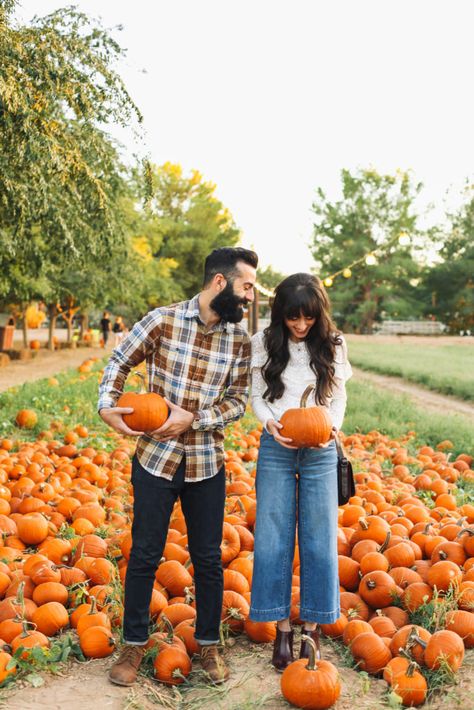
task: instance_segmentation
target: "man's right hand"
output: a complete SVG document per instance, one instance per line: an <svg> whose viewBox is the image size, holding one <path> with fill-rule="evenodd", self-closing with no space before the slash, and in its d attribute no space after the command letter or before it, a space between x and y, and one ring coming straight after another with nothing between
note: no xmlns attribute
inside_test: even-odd
<svg viewBox="0 0 474 710"><path fill-rule="evenodd" d="M104 422L118 433L123 435L132 436L139 436L144 434L144 432L134 431L127 426L123 420L122 415L133 413L134 409L129 407L113 407L111 408L102 408L99 413Z"/></svg>

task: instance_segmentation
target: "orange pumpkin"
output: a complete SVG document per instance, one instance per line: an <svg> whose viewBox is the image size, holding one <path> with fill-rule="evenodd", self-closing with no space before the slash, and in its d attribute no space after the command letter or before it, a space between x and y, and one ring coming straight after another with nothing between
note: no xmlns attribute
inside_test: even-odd
<svg viewBox="0 0 474 710"><path fill-rule="evenodd" d="M337 669L332 663L322 660L316 660L316 648L313 640L308 636L302 636L310 645L309 658L297 660L289 664L282 674L281 683L281 691L286 700L296 707L312 710L322 710L332 707L340 696L341 688Z"/></svg>
<svg viewBox="0 0 474 710"><path fill-rule="evenodd" d="M121 395L116 404L117 407L128 407L133 408L134 412L123 415L123 419L127 426L134 431L152 431L162 426L168 418L169 410L165 401L161 395L151 392L144 392L140 393L132 392L126 392ZM144 383L144 377L139 373L134 373L142 378Z"/></svg>
<svg viewBox="0 0 474 710"><path fill-rule="evenodd" d="M298 447L312 447L322 444L327 443L330 439L332 428L332 423L326 409L316 406L310 407L306 407L307 399L314 388L311 384L304 392L301 398L300 404L300 408L293 408L286 411L280 419L280 423L284 426L280 429L280 434L291 439L291 445Z"/></svg>

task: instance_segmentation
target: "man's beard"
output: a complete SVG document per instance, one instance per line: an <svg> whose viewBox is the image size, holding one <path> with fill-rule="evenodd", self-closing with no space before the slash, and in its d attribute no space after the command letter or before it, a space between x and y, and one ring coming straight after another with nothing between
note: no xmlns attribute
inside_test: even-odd
<svg viewBox="0 0 474 710"><path fill-rule="evenodd" d="M226 287L211 300L210 307L223 321L234 323L238 323L242 320L244 313L243 306L248 304L249 302L246 298L242 298L236 295L233 290L233 285L229 280Z"/></svg>

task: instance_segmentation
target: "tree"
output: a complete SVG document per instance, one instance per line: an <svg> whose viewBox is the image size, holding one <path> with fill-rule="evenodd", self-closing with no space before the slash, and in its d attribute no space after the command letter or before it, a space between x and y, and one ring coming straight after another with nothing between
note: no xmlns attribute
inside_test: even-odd
<svg viewBox="0 0 474 710"><path fill-rule="evenodd" d="M173 271L173 278L183 297L191 297L202 288L203 267L205 258L213 248L236 245L240 234L229 211L215 195L216 186L209 182L204 181L202 175L194 169L189 176L184 176L181 166L169 162L153 169L153 179L154 185L151 209L156 218L149 236L155 258L173 259L180 265Z"/></svg>
<svg viewBox="0 0 474 710"><path fill-rule="evenodd" d="M448 213L448 226L442 235L443 244L439 252L442 262L433 266L428 272L424 281L424 287L428 295L426 311L434 314L441 320L448 325L451 331L469 330L474 333L474 207L473 184L467 184L465 191L465 202L454 212Z"/></svg>
<svg viewBox="0 0 474 710"><path fill-rule="evenodd" d="M0 5L0 107L0 298L22 300L40 297L52 306L57 302L66 277L85 269L87 264L105 265L107 256L123 249L126 240L120 220L119 197L124 190L125 170L119 161L117 148L106 132L107 125L112 122L125 126L142 118L113 65L124 52L106 31L74 8L59 10L43 18L35 18L30 26L16 26L10 17L15 3L2 1Z"/></svg>
<svg viewBox="0 0 474 710"><path fill-rule="evenodd" d="M413 183L408 173L398 171L396 175L382 175L371 169L360 169L353 173L345 169L342 173L342 200L331 202L320 187L313 205L315 219L312 249L318 271L322 278L343 270L356 260L363 260L353 270L337 277L329 292L338 326L360 332L371 332L375 322L384 316L404 318L417 316L420 312L415 280L420 276L420 265L412 258L422 233L418 230L414 203L422 185ZM364 261L364 256L381 250L374 265L368 266ZM402 246L396 237L406 231L410 237L410 244Z"/></svg>
<svg viewBox="0 0 474 710"><path fill-rule="evenodd" d="M270 265L263 269L258 269L258 283L264 287L268 289L273 289L286 277L283 273L279 272Z"/></svg>

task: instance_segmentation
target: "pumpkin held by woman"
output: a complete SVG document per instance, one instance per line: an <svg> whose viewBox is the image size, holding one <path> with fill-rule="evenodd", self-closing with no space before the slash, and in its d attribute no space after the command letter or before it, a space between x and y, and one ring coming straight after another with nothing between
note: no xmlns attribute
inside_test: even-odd
<svg viewBox="0 0 474 710"><path fill-rule="evenodd" d="M301 398L300 408L293 408L286 411L280 418L280 422L283 426L280 430L280 435L292 439L291 445L299 448L304 447L311 447L327 443L331 437L332 423L328 413L326 409L318 406L306 407L307 400L314 387L311 385L306 388Z"/></svg>

